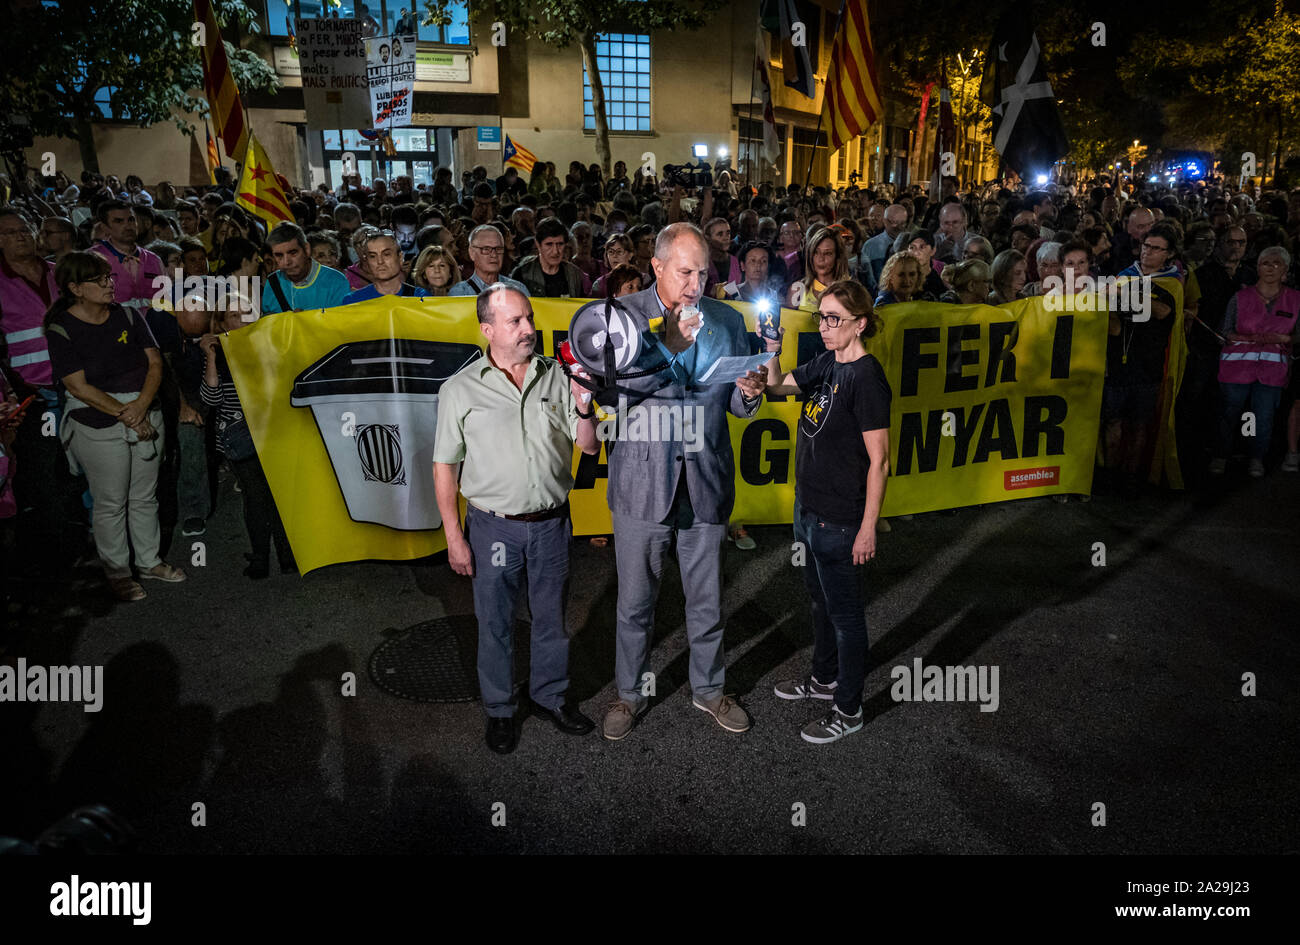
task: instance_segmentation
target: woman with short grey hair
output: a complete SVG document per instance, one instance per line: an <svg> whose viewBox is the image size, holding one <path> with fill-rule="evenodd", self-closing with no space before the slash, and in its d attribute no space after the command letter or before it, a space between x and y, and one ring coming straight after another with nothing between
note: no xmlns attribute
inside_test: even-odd
<svg viewBox="0 0 1300 945"><path fill-rule="evenodd" d="M1223 334L1227 340L1220 357L1219 380L1222 399L1218 448L1209 468L1213 475L1223 475L1246 405L1255 418L1255 428L1249 442L1249 475L1255 479L1265 475L1264 460L1271 445L1273 421L1291 372L1291 355L1294 344L1300 341L1300 290L1282 284L1293 262L1290 254L1282 245L1263 248L1256 261L1257 284L1243 287L1228 301L1223 322ZM1297 466L1293 423L1288 426L1288 457L1284 467L1291 471Z"/></svg>

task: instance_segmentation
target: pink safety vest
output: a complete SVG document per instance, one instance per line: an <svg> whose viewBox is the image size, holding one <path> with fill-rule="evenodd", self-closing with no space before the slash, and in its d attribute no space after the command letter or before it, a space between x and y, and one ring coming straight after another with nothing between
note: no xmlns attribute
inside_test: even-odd
<svg viewBox="0 0 1300 945"><path fill-rule="evenodd" d="M138 274L133 280L123 263L123 256L104 239L91 247L90 251L95 253L106 259L111 267L114 278L114 301L122 303L136 299L151 300L157 290L153 287L153 280L162 274L162 262L157 255L142 247L137 246L136 253L140 261Z"/></svg>
<svg viewBox="0 0 1300 945"><path fill-rule="evenodd" d="M25 278L16 274L10 278L0 271L0 323L8 349L9 362L25 383L35 387L51 387L53 383L52 370L43 328L43 321L47 306L44 300ZM52 301L58 299L59 292L55 283L53 263L44 262L46 283Z"/></svg>
<svg viewBox="0 0 1300 945"><path fill-rule="evenodd" d="M1230 343L1223 347L1220 360L1219 381L1224 383L1245 384L1255 382L1274 387L1286 387L1289 370L1291 344L1264 344ZM1240 290L1236 296L1237 308L1237 334L1281 333L1293 334L1300 311L1300 291L1284 287L1274 306L1274 314L1269 313L1263 300L1252 286Z"/></svg>

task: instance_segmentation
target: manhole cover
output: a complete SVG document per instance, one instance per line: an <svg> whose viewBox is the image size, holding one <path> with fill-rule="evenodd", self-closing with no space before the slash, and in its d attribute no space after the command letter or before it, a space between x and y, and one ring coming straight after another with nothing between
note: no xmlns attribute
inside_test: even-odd
<svg viewBox="0 0 1300 945"><path fill-rule="evenodd" d="M399 631L389 631L388 637L375 649L369 660L369 672L372 682L382 690L396 697L417 702L446 703L475 701L480 697L477 674L477 621L473 615L459 615L430 620ZM529 624L516 621L515 638L515 683L527 679Z"/></svg>

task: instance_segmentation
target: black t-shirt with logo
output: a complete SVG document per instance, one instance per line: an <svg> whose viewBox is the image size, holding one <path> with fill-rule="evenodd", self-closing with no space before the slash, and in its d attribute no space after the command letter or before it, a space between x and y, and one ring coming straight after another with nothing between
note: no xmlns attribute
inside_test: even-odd
<svg viewBox="0 0 1300 945"><path fill-rule="evenodd" d="M871 462L862 436L863 432L889 428L892 393L881 364L870 354L848 363L836 362L834 351L825 351L793 371L793 378L806 398L799 424L796 449L796 487L801 507L827 521L856 528L860 524L866 509L866 481Z"/></svg>
<svg viewBox="0 0 1300 945"><path fill-rule="evenodd" d="M139 391L144 384L149 367L146 349L158 347L144 319L137 315L130 315L120 305L111 305L107 321L100 325L90 325L65 310L52 316L46 336L55 376L61 378L83 370L88 384L106 393L127 393ZM116 423L115 418L94 408L88 407L72 411L69 416L92 428L105 429Z"/></svg>

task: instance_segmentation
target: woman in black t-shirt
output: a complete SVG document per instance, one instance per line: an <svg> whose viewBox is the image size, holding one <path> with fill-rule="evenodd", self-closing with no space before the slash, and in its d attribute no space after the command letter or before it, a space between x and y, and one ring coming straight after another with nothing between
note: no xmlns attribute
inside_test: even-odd
<svg viewBox="0 0 1300 945"><path fill-rule="evenodd" d="M784 376L775 357L768 364L768 392L773 395L803 394L805 398L797 436L794 532L804 557L803 574L811 598L814 645L812 672L807 679L782 683L775 688L776 697L790 700L821 699L835 702L829 714L803 727L802 738L816 744L829 743L861 729L868 640L859 567L876 556L876 533L888 472L889 428L891 392L881 364L865 350L864 339L874 335L879 326L866 288L850 279L831 284L820 298L818 315L821 337L827 350ZM768 348L779 354L779 342L769 342Z"/></svg>
<svg viewBox="0 0 1300 945"><path fill-rule="evenodd" d="M61 435L71 461L84 470L94 502L92 517L95 544L116 598L128 602L147 596L133 577L130 558L133 550L140 577L176 583L185 580L184 572L163 562L159 557L160 531L156 490L162 455L163 418L155 399L162 376L162 357L143 317L114 302L113 276L108 263L96 254L71 252L59 262L54 273L61 295L46 315L45 327L52 368L68 393Z"/></svg>

